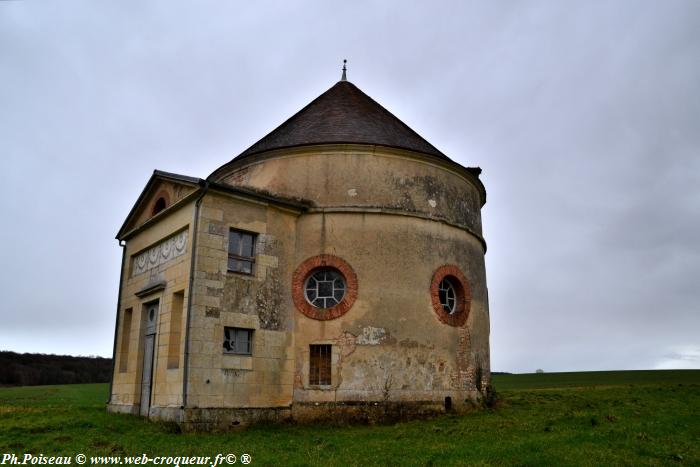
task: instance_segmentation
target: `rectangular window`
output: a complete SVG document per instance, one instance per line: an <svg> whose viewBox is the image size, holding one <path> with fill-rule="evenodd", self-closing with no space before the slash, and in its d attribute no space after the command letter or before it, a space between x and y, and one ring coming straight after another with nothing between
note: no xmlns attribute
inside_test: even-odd
<svg viewBox="0 0 700 467"><path fill-rule="evenodd" d="M229 236L228 263L228 271L238 272L246 274L253 274L253 267L255 260L255 245L256 235L251 233L231 229Z"/></svg>
<svg viewBox="0 0 700 467"><path fill-rule="evenodd" d="M322 345L310 345L310 354L309 385L331 385L331 353L332 347L329 343Z"/></svg>
<svg viewBox="0 0 700 467"><path fill-rule="evenodd" d="M253 330L233 327L227 327L223 330L225 331L223 347L224 347L224 353L229 353L247 355L252 355L252 342Z"/></svg>
<svg viewBox="0 0 700 467"><path fill-rule="evenodd" d="M119 370L122 374L127 371L129 349L132 318L132 308L129 308L123 311L122 317L121 336L119 360Z"/></svg>
<svg viewBox="0 0 700 467"><path fill-rule="evenodd" d="M174 369L179 367L180 357L181 332L184 295L184 290L173 294L172 298L170 320L168 355L168 369Z"/></svg>

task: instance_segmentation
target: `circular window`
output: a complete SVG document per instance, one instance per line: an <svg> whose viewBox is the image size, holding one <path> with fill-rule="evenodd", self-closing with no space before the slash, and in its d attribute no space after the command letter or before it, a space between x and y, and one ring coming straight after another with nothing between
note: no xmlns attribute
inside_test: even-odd
<svg viewBox="0 0 700 467"><path fill-rule="evenodd" d="M329 268L323 268L313 273L307 278L305 286L305 296L307 301L313 306L319 308L330 308L340 303L345 295L346 285L343 276L336 270Z"/></svg>
<svg viewBox="0 0 700 467"><path fill-rule="evenodd" d="M466 323L470 309L471 301L471 292L467 279L458 267L453 265L444 265L437 269L433 276L431 286L431 295L433 308L439 320L446 324L453 326L462 326Z"/></svg>
<svg viewBox="0 0 700 467"><path fill-rule="evenodd" d="M310 318L318 320L330 320L343 315L352 307L357 295L357 277L350 265L340 258L332 255L319 255L305 260L295 271L292 278L292 294L295 305L300 312Z"/></svg>

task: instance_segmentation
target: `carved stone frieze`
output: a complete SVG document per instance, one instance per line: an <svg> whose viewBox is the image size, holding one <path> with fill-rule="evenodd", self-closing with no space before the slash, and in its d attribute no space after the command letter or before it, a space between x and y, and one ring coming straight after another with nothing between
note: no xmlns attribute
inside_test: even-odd
<svg viewBox="0 0 700 467"><path fill-rule="evenodd" d="M134 258L132 276L136 276L159 266L171 260L184 254L186 250L188 234L188 230L184 230L172 236L153 247L143 252Z"/></svg>

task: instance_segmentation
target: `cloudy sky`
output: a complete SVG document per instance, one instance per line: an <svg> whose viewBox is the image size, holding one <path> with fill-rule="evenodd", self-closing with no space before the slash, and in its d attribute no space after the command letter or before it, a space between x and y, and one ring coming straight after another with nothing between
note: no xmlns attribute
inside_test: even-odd
<svg viewBox="0 0 700 467"><path fill-rule="evenodd" d="M111 356L121 249L113 237L154 169L204 177L257 140L339 80L342 59L348 58L349 79L461 165L481 166L489 200L483 210L491 315L492 368L497 371L700 368L700 1L685 1L398 1L288 2L173 1L0 1L0 335L0 350Z"/></svg>

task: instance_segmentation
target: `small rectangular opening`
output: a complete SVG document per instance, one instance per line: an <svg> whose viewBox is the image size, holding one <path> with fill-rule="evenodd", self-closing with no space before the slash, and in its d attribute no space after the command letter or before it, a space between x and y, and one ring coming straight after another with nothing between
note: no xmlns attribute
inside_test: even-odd
<svg viewBox="0 0 700 467"><path fill-rule="evenodd" d="M228 271L237 272L245 274L253 274L253 270L255 261L255 245L257 234L231 229L229 232Z"/></svg>
<svg viewBox="0 0 700 467"><path fill-rule="evenodd" d="M448 397L445 397L444 404L445 410L446 412L450 412L452 409L452 399L450 396L446 396Z"/></svg>
<svg viewBox="0 0 700 467"><path fill-rule="evenodd" d="M132 308L125 309L122 314L121 333L119 363L119 372L124 373L127 371L131 329L132 321Z"/></svg>
<svg viewBox="0 0 700 467"><path fill-rule="evenodd" d="M331 361L332 345L328 344L321 344L319 345L310 345L309 385L331 385Z"/></svg>
<svg viewBox="0 0 700 467"><path fill-rule="evenodd" d="M243 355L252 355L252 348L253 330L251 329L229 327L225 327L224 330L224 344L223 342L224 353L227 353Z"/></svg>

